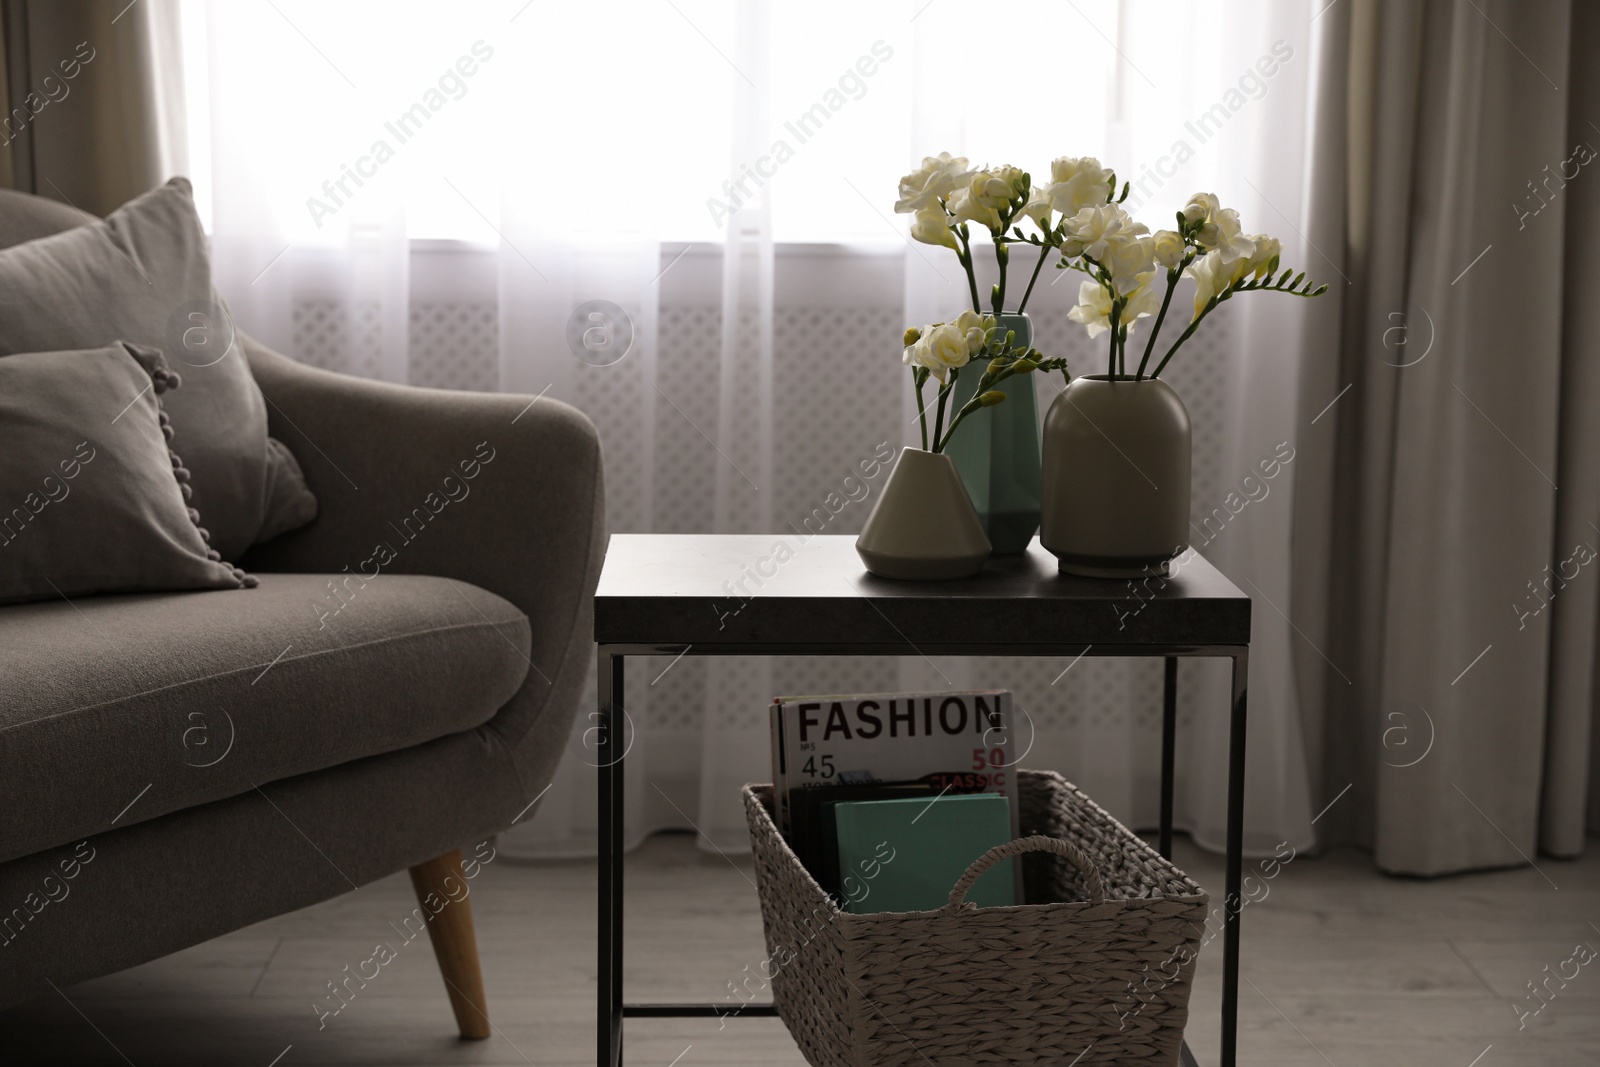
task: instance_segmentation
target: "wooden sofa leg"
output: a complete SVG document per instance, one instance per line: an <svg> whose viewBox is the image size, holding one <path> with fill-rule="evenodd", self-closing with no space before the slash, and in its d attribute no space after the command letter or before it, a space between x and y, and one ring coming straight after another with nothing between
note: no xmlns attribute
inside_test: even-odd
<svg viewBox="0 0 1600 1067"><path fill-rule="evenodd" d="M430 938L462 1039L487 1039L491 1033L470 902L466 895L468 883L463 873L460 850L456 849L410 868L410 875L419 904L433 916L428 924Z"/></svg>

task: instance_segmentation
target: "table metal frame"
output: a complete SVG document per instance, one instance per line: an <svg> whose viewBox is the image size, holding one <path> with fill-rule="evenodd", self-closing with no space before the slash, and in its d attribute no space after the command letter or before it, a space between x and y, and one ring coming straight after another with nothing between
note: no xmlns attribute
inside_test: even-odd
<svg viewBox="0 0 1600 1067"><path fill-rule="evenodd" d="M1226 657L1232 662L1225 891L1223 914L1224 949L1220 1055L1221 1067L1236 1067L1245 765L1248 644L1230 645L1144 643L1124 645L1043 642L994 645L974 641L954 645L917 643L914 652L927 656L1029 656L1072 657L1094 649L1096 656L1165 658L1164 676L1159 847L1162 856L1171 857L1176 734L1177 664L1179 657ZM702 1017L724 1015L723 1005L691 1003L626 1003L623 997L623 837L625 736L623 707L625 660L627 656L681 656L693 646L669 643L599 644L598 648L599 776L598 988L598 1064L602 1067L621 1067L623 1023L626 1017ZM749 642L704 646L703 655L895 656L908 654L907 643ZM745 1005L739 1015L776 1016L773 1004ZM1179 1063L1196 1064L1186 1042Z"/></svg>

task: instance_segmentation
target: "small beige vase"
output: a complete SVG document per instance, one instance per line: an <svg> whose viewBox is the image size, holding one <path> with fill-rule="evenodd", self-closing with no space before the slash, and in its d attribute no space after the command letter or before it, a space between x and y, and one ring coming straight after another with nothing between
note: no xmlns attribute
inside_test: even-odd
<svg viewBox="0 0 1600 1067"><path fill-rule="evenodd" d="M920 580L956 579L977 574L991 553L991 545L953 462L949 457L906 446L856 541L856 549L868 571L881 577Z"/></svg>
<svg viewBox="0 0 1600 1067"><path fill-rule="evenodd" d="M1050 406L1043 428L1041 544L1058 557L1061 571L1085 576L1123 578L1166 574L1169 561L1187 548L1191 481L1191 423L1185 407L1175 391L1160 379L1109 379L1104 374L1075 378Z"/></svg>

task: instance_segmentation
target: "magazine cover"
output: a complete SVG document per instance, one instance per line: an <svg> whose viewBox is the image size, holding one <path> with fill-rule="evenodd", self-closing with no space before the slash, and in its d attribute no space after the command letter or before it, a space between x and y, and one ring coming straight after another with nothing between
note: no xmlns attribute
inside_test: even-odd
<svg viewBox="0 0 1600 1067"><path fill-rule="evenodd" d="M830 786L928 781L937 793L993 792L1008 797L1015 832L1016 808L1013 780L1012 693L1005 690L780 697L772 705L772 744L774 795L779 827L791 831L791 791Z"/></svg>

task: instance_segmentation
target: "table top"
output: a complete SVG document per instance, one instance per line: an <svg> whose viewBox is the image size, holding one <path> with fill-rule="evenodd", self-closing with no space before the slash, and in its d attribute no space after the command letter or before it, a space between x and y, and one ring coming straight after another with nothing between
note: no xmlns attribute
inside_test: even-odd
<svg viewBox="0 0 1600 1067"><path fill-rule="evenodd" d="M700 653L757 653L763 651L916 654L1054 653L1087 645L1102 645L1101 654L1135 653L1140 645L1186 646L1247 645L1250 632L1251 599L1198 553L1190 552L1172 577L1131 580L1086 578L1059 574L1056 559L1035 540L1025 555L991 558L979 574L969 579L918 582L880 578L865 571L849 535L716 535L612 534L595 599L595 640L602 644L656 645L664 649L695 645Z"/></svg>

